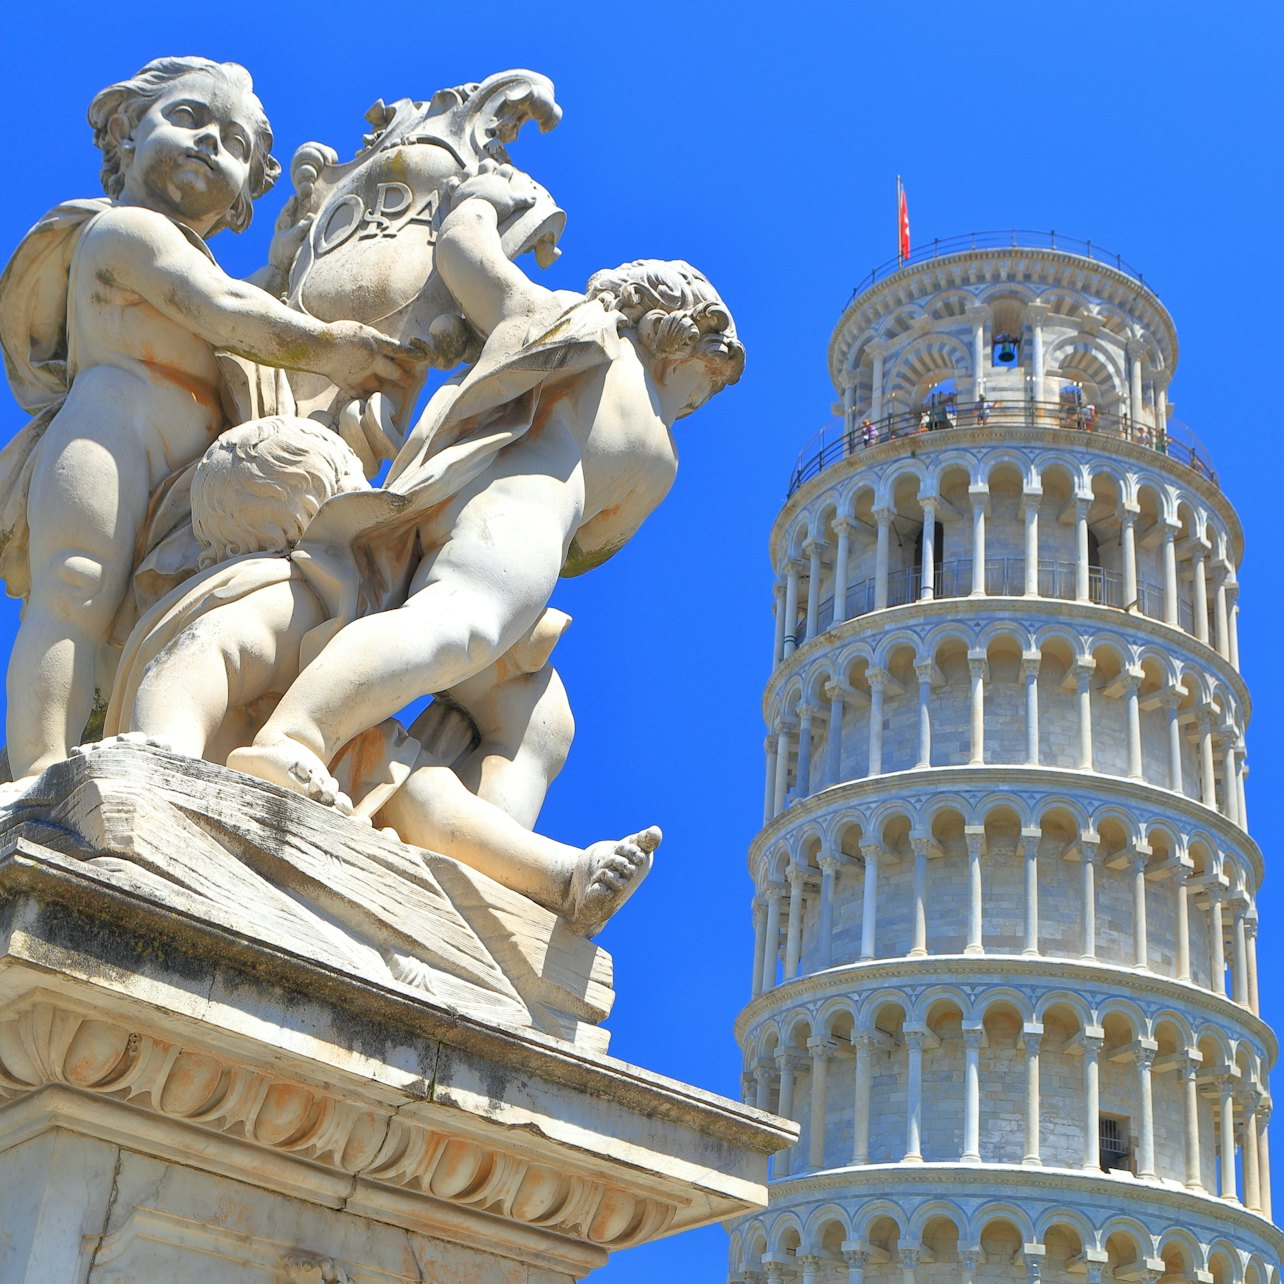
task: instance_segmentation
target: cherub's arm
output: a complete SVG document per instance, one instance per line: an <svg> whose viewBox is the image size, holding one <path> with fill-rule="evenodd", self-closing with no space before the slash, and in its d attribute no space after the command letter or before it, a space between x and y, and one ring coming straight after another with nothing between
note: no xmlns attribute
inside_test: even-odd
<svg viewBox="0 0 1284 1284"><path fill-rule="evenodd" d="M531 281L522 270L510 262L502 246L498 225L515 210L530 204L530 199L512 187L512 173L491 166L463 183L454 194L454 204L443 221L435 250L434 263L441 277L470 322L483 336L489 336L501 321L535 311L552 293Z"/></svg>
<svg viewBox="0 0 1284 1284"><path fill-rule="evenodd" d="M403 345L358 322L344 321L325 323L285 306L257 287L228 276L196 248L169 219L150 211L129 206L110 211L89 231L103 284L134 291L159 311L212 345L268 365L313 371L350 390L379 391L386 385L403 386L416 376L424 358L416 349Z"/></svg>

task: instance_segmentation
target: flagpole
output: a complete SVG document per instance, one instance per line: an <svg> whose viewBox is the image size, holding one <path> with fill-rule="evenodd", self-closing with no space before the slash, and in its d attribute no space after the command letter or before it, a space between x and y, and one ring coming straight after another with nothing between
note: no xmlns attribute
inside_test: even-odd
<svg viewBox="0 0 1284 1284"><path fill-rule="evenodd" d="M898 173L896 181L896 191L897 195L896 204L896 239L898 255L898 266L903 265L904 259L902 248L902 236L901 232L902 218L901 214L903 198L903 186L901 177Z"/></svg>

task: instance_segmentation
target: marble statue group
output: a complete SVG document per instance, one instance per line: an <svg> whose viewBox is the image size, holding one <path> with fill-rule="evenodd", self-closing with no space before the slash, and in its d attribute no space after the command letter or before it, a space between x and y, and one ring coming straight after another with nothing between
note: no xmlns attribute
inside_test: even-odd
<svg viewBox="0 0 1284 1284"><path fill-rule="evenodd" d="M8 807L18 806L44 772L86 742L120 738L243 773L334 808L336 825L369 822L411 846L447 855L562 916L582 936L595 933L645 876L660 836L657 828L580 849L533 832L544 796L570 749L573 718L551 655L569 619L548 604L558 578L594 568L620 549L667 493L678 469L672 426L740 376L744 355L728 310L706 277L684 262L643 260L593 274L583 292L545 289L514 260L551 264L565 217L542 186L512 166L506 148L527 120L550 129L561 116L548 80L523 71L370 110L370 130L352 161L317 143L300 147L265 267L245 282L221 271L206 242L224 228L240 233L280 172L266 115L240 65L165 57L96 95L88 111L106 195L58 204L22 240L0 281L0 339L10 386L30 420L0 455L0 575L25 608L7 674ZM433 699L408 725L401 712L426 696Z"/></svg>

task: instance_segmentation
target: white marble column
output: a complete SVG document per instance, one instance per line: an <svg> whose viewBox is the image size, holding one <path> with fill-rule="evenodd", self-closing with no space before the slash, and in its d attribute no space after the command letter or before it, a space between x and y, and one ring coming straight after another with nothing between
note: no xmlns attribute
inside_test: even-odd
<svg viewBox="0 0 1284 1284"><path fill-rule="evenodd" d="M1024 523L1024 592L1026 596L1037 596L1039 592L1038 572L1039 568L1039 509L1043 493L1041 487L1027 487L1022 491L1021 512Z"/></svg>
<svg viewBox="0 0 1284 1284"><path fill-rule="evenodd" d="M876 954L876 919L879 857L882 853L881 845L877 843L861 844L861 853L864 860L864 877L860 957L862 961L873 959Z"/></svg>
<svg viewBox="0 0 1284 1284"><path fill-rule="evenodd" d="M781 662L785 654L786 619L785 608L785 582L782 577L778 577L773 590L774 623L773 668Z"/></svg>
<svg viewBox="0 0 1284 1284"><path fill-rule="evenodd" d="M1024 1023L1022 1037L1024 1047L1026 1072L1025 1115L1025 1153L1022 1160L1023 1166L1041 1166L1040 1046L1045 1027L1040 1023Z"/></svg>
<svg viewBox="0 0 1284 1284"><path fill-rule="evenodd" d="M1201 776L1201 802L1208 807L1216 810L1215 771L1213 749L1213 730L1211 712L1206 708L1199 712L1197 719Z"/></svg>
<svg viewBox="0 0 1284 1284"><path fill-rule="evenodd" d="M1124 503L1121 510L1121 532L1120 536L1123 579L1123 606L1129 610L1136 610L1138 603L1138 583L1136 549L1136 521L1140 508L1134 503Z"/></svg>
<svg viewBox="0 0 1284 1284"><path fill-rule="evenodd" d="M1022 653L1022 664L1021 671L1025 686L1026 742L1026 762L1030 765L1037 765L1040 758L1039 698L1038 679L1041 662L1041 651L1030 651Z"/></svg>
<svg viewBox="0 0 1284 1284"><path fill-rule="evenodd" d="M1024 870L1024 899L1023 954L1036 956L1039 952L1039 877L1038 852L1042 834L1041 827L1023 827L1021 831L1021 852Z"/></svg>
<svg viewBox="0 0 1284 1284"><path fill-rule="evenodd" d="M901 1272L901 1284L917 1284L917 1267L922 1253L921 1246L917 1245L909 1246L901 1245L899 1253Z"/></svg>
<svg viewBox="0 0 1284 1284"><path fill-rule="evenodd" d="M1244 1205L1252 1211L1262 1212L1257 1122L1258 1094L1255 1088L1250 1087L1239 1094L1242 1124L1241 1161Z"/></svg>
<svg viewBox="0 0 1284 1284"><path fill-rule="evenodd" d="M931 766L931 701L933 690L933 678L936 671L935 661L918 661L914 666L918 684L918 755L917 768L926 768Z"/></svg>
<svg viewBox="0 0 1284 1284"><path fill-rule="evenodd" d="M788 657L796 649L798 641L798 599L802 566L800 562L792 559L786 563L785 598L784 618L785 622L785 631L782 649L783 656Z"/></svg>
<svg viewBox="0 0 1284 1284"><path fill-rule="evenodd" d="M1234 1002L1244 1007L1249 1007L1246 917L1249 902L1245 899L1235 901L1232 907L1232 977Z"/></svg>
<svg viewBox="0 0 1284 1284"><path fill-rule="evenodd" d="M806 1254L796 1259L801 1266L801 1276L799 1284L819 1284L821 1268L824 1264L824 1259L814 1254Z"/></svg>
<svg viewBox="0 0 1284 1284"><path fill-rule="evenodd" d="M958 1251L960 1266L962 1271L961 1284L976 1284L980 1265L984 1255L979 1248L965 1249L961 1247Z"/></svg>
<svg viewBox="0 0 1284 1284"><path fill-rule="evenodd" d="M765 759L765 780L763 818L764 827L776 814L774 807L777 754L777 741L775 735L768 735L764 741Z"/></svg>
<svg viewBox="0 0 1284 1284"><path fill-rule="evenodd" d="M798 710L800 728L795 779L795 796L800 799L810 796L811 761L814 723L820 712L815 706L801 705Z"/></svg>
<svg viewBox="0 0 1284 1284"><path fill-rule="evenodd" d="M1189 879L1193 867L1189 857L1181 856L1174 863L1175 908L1176 918L1176 958L1178 979L1187 982L1191 982L1190 925L1189 907L1190 901Z"/></svg>
<svg viewBox="0 0 1284 1284"><path fill-rule="evenodd" d="M780 904L785 892L784 884L770 883L762 891L767 904L762 973L760 991L766 991L774 988L777 983L777 970L779 959Z"/></svg>
<svg viewBox="0 0 1284 1284"><path fill-rule="evenodd" d="M965 1057L964 1066L964 1119L962 1164L979 1164L980 1067L980 1050L985 1038L984 1028L980 1025L970 1026L965 1025L963 1031Z"/></svg>
<svg viewBox="0 0 1284 1284"><path fill-rule="evenodd" d="M1090 579L1088 514L1093 500L1091 494L1075 496L1076 532L1076 601L1087 603L1090 599Z"/></svg>
<svg viewBox="0 0 1284 1284"><path fill-rule="evenodd" d="M786 871L786 878L789 885L789 898L786 935L786 949L783 973L785 981L798 977L801 946L801 931L804 903L805 870L791 863Z"/></svg>
<svg viewBox="0 0 1284 1284"><path fill-rule="evenodd" d="M1162 705L1165 710L1167 718L1169 753L1169 788L1176 793L1184 793L1184 786L1182 764L1182 745L1179 713L1180 693L1169 689L1162 698Z"/></svg>
<svg viewBox="0 0 1284 1284"><path fill-rule="evenodd" d="M1212 989L1214 993L1226 995L1225 973L1226 969L1222 892L1215 882L1209 885L1210 907L1210 964L1212 972Z"/></svg>
<svg viewBox="0 0 1284 1284"><path fill-rule="evenodd" d="M1093 770L1093 740L1091 694L1091 682L1095 669L1095 659L1088 657L1080 657L1074 661L1073 667L1076 676L1079 734L1079 768L1088 771Z"/></svg>
<svg viewBox="0 0 1284 1284"><path fill-rule="evenodd" d="M811 1054L811 1080L809 1144L808 1162L811 1171L823 1170L825 1162L824 1154L828 1065L834 1046L830 1040L822 1036L808 1039L808 1048Z"/></svg>
<svg viewBox="0 0 1284 1284"><path fill-rule="evenodd" d="M1169 625L1177 626L1179 621L1178 604L1178 589L1175 540L1176 528L1166 524L1162 534L1162 551L1164 578L1164 619Z"/></svg>
<svg viewBox="0 0 1284 1284"><path fill-rule="evenodd" d="M828 545L819 540L809 540L802 548L808 559L808 587L806 613L805 635L808 640L815 638L820 633L819 620L819 609L822 584L822 556Z"/></svg>
<svg viewBox="0 0 1284 1284"><path fill-rule="evenodd" d="M906 1097L907 1101L906 1146L903 1162L922 1162L921 1143L922 1101L922 1052L927 1034L926 1029L907 1026L902 1030L907 1052Z"/></svg>
<svg viewBox="0 0 1284 1284"><path fill-rule="evenodd" d="M852 1164L865 1165L869 1159L869 1143L872 1076L872 1059L875 1037L872 1030L857 1029L854 1040L855 1062L853 1117L853 1143Z"/></svg>
<svg viewBox="0 0 1284 1284"><path fill-rule="evenodd" d="M1214 643L1216 651L1224 658L1229 660L1229 621L1227 599L1227 586L1229 567L1224 561L1218 568L1216 575L1214 598Z"/></svg>
<svg viewBox="0 0 1284 1284"><path fill-rule="evenodd" d="M973 557L972 596L984 596L986 589L985 573L986 565L986 519L990 501L988 485L980 482L969 487L969 497L971 501L973 521L972 553Z"/></svg>
<svg viewBox="0 0 1284 1284"><path fill-rule="evenodd" d="M842 782L842 762L844 721L846 698L852 691L841 682L834 682L826 685L825 691L830 697L830 704L827 737L827 774L829 784L834 785Z"/></svg>
<svg viewBox="0 0 1284 1284"><path fill-rule="evenodd" d="M771 1104L771 1090L774 1080L774 1067L772 1062L765 1058L760 1058L755 1064L755 1108L762 1110L770 1110Z"/></svg>
<svg viewBox="0 0 1284 1284"><path fill-rule="evenodd" d="M970 765L984 765L985 704L984 699L984 685L988 675L988 662L986 651L977 649L968 652L968 663L971 687L970 704Z"/></svg>
<svg viewBox="0 0 1284 1284"><path fill-rule="evenodd" d="M1231 724L1227 723L1218 728L1218 735L1221 741L1222 751L1223 801L1222 812L1233 825L1240 822L1238 805L1239 797L1237 761L1238 730Z"/></svg>
<svg viewBox="0 0 1284 1284"><path fill-rule="evenodd" d="M779 815L785 810L787 802L789 769L792 750L792 741L791 734L796 725L784 721L778 731L775 766L775 781L773 801L773 815Z"/></svg>
<svg viewBox="0 0 1284 1284"><path fill-rule="evenodd" d="M886 609L888 603L888 583L890 552L890 529L894 514L893 510L886 508L879 508L873 512L877 525L877 541L876 546L874 610Z"/></svg>
<svg viewBox="0 0 1284 1284"><path fill-rule="evenodd" d="M1132 779L1143 779L1143 763L1140 715L1139 688L1144 676L1143 670L1129 668L1124 675L1124 692L1126 703L1127 733L1127 774Z"/></svg>
<svg viewBox="0 0 1284 1284"><path fill-rule="evenodd" d="M865 1284L865 1269L869 1259L869 1251L862 1249L850 1249L843 1246L843 1257L847 1267L847 1284Z"/></svg>
<svg viewBox="0 0 1284 1284"><path fill-rule="evenodd" d="M1084 1113L1085 1143L1083 1165L1085 1170L1100 1171L1099 1096L1099 1058L1105 1035L1085 1033L1082 1039L1082 1053L1084 1061Z"/></svg>
<svg viewBox="0 0 1284 1284"><path fill-rule="evenodd" d="M790 1049L780 1049L775 1054L779 1084L777 1113L782 1117L793 1120L795 1107L794 1096L796 1071L798 1067L797 1055ZM789 1146L777 1152L773 1161L773 1178L782 1178L791 1174L794 1146Z"/></svg>
<svg viewBox="0 0 1284 1284"><path fill-rule="evenodd" d="M1208 596L1206 572L1206 564L1207 546L1199 541L1192 543L1191 559L1192 563L1194 629L1197 640L1205 644L1209 644Z"/></svg>
<svg viewBox="0 0 1284 1284"><path fill-rule="evenodd" d="M983 897L981 861L985 845L985 834L982 826L965 826L964 830L968 861L968 930L965 954L980 954L984 952L983 941Z"/></svg>
<svg viewBox="0 0 1284 1284"><path fill-rule="evenodd" d="M882 763L884 694L888 676L885 671L871 667L866 674L870 690L868 748L868 776L876 776L882 773Z"/></svg>
<svg viewBox="0 0 1284 1284"><path fill-rule="evenodd" d="M989 316L989 308L983 305L973 304L965 308L965 314L972 328L973 394L978 401L983 395L985 384L985 373L989 365L986 354L984 336L985 324Z"/></svg>
<svg viewBox="0 0 1284 1284"><path fill-rule="evenodd" d="M1189 1049L1178 1061L1178 1070L1183 1084L1184 1120L1185 1188L1195 1191L1203 1192L1199 1118L1199 1094L1198 1075L1202 1059L1198 1054Z"/></svg>
<svg viewBox="0 0 1284 1284"><path fill-rule="evenodd" d="M836 544L833 599L834 603L834 613L833 620L836 625L848 619L847 601L850 557L850 543L853 530L852 522L847 517L837 517L831 525L836 537Z"/></svg>
<svg viewBox="0 0 1284 1284"><path fill-rule="evenodd" d="M1238 1202L1236 1187L1236 1151L1234 1135L1233 1081L1228 1074L1217 1080L1219 1095L1219 1136L1221 1164L1220 1198L1229 1202Z"/></svg>
<svg viewBox="0 0 1284 1284"><path fill-rule="evenodd" d="M761 895L756 895L753 901L754 949L754 965L752 983L752 995L756 997L763 989L764 962L766 946L766 899Z"/></svg>
<svg viewBox="0 0 1284 1284"><path fill-rule="evenodd" d="M935 534L937 515L937 497L926 496L921 499L924 517L922 532L921 586L920 591L921 600L932 600L934 596L935 562Z"/></svg>
<svg viewBox="0 0 1284 1284"><path fill-rule="evenodd" d="M1269 1131L1268 1127L1271 1110L1270 1097L1266 1097L1259 1102L1257 1113L1260 1196L1263 1216L1272 1217L1271 1172L1269 1149Z"/></svg>
<svg viewBox="0 0 1284 1284"><path fill-rule="evenodd" d="M1044 384L1045 367L1044 352L1044 333L1043 324L1048 314L1048 307L1038 304L1032 304L1026 306L1025 319L1031 330L1031 397L1037 404L1046 401L1046 390Z"/></svg>
<svg viewBox="0 0 1284 1284"><path fill-rule="evenodd" d="M831 855L822 855L819 862L822 873L818 922L818 969L823 970L833 965L833 929L837 874L841 863L838 857Z"/></svg>
<svg viewBox="0 0 1284 1284"><path fill-rule="evenodd" d="M1239 608L1237 599L1238 587L1236 583L1234 590L1236 600L1232 600L1229 619L1229 642L1230 662L1237 672L1240 666L1239 655L1238 628Z"/></svg>
<svg viewBox="0 0 1284 1284"><path fill-rule="evenodd" d="M927 863L932 841L929 835L912 835L910 840L914 852L911 947L909 953L913 956L926 956L926 899Z"/></svg>
<svg viewBox="0 0 1284 1284"><path fill-rule="evenodd" d="M872 363L871 384L871 406L870 417L876 424L882 419L884 412L884 360L886 345L884 340L874 340L867 345L867 350L870 354Z"/></svg>
<svg viewBox="0 0 1284 1284"><path fill-rule="evenodd" d="M1138 1079L1139 1120L1138 1177L1144 1179L1155 1177L1155 1140L1153 1098L1152 1069L1156 1051L1156 1047L1143 1045L1136 1048L1134 1056Z"/></svg>
<svg viewBox="0 0 1284 1284"><path fill-rule="evenodd" d="M1258 930L1258 919L1255 909L1249 911L1245 917L1244 926L1246 941L1246 965L1249 1009L1255 1014L1260 1014L1256 942Z"/></svg>
<svg viewBox="0 0 1284 1284"><path fill-rule="evenodd" d="M1129 406L1134 435L1141 424L1144 412L1144 404L1142 388L1143 382L1143 361L1144 347L1139 341L1129 340L1126 346L1129 363L1130 380L1129 385Z"/></svg>
<svg viewBox="0 0 1284 1284"><path fill-rule="evenodd" d="M1246 780L1249 768L1246 759L1246 747L1242 739L1237 747L1238 768L1236 776L1238 799L1238 816L1240 827L1248 831L1249 827L1246 798Z"/></svg>
<svg viewBox="0 0 1284 1284"><path fill-rule="evenodd" d="M1148 929L1146 868L1151 852L1150 848L1139 845L1130 856L1130 869L1132 880L1134 925L1133 930L1134 966L1141 971L1148 971Z"/></svg>
<svg viewBox="0 0 1284 1284"><path fill-rule="evenodd" d="M1081 856L1083 946L1081 958L1088 961L1095 960L1096 920L1096 898L1095 889L1097 864L1099 859L1099 841L1082 837L1079 844Z"/></svg>

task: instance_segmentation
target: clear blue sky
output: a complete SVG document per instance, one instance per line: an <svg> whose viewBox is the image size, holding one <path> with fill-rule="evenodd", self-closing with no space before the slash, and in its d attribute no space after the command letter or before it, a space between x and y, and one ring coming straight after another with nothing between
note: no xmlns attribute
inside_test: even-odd
<svg viewBox="0 0 1284 1284"><path fill-rule="evenodd" d="M825 352L831 327L856 280L895 252L894 176L904 175L915 243L972 230L1015 227L1058 230L1116 250L1142 269L1178 323L1182 356L1169 398L1206 444L1245 525L1248 554L1242 569L1242 663L1256 703L1249 735L1249 820L1272 868L1284 822L1268 803L1279 792L1284 741L1284 667L1279 662L1279 451L1284 412L1275 400L1281 279L1281 10L1260 2L1211 11L1192 1L1015 5L584 3L276 4L111 6L34 3L7 31L0 152L8 196L0 210L0 254L55 201L97 193L97 160L83 116L93 92L160 54L197 53L247 64L273 121L282 160L308 139L355 151L366 107L526 65L553 78L566 116L550 136L524 135L512 153L569 211L563 258L545 279L578 287L594 269L639 256L686 257L707 272L732 306L749 353L745 379L679 428L683 466L674 492L629 548L599 572L564 585L555 601L576 618L557 655L578 715L577 745L540 823L549 834L581 843L659 822L667 832L654 875L601 941L615 954L618 995L612 1046L618 1057L735 1097L740 1062L730 1026L749 989L751 938L745 852L761 814L763 763L760 700L772 642L767 534L799 448L830 414ZM715 1228L621 1255L596 1277L607 1283L725 1279L725 1235ZM1269 981L1284 964L1284 881L1272 876L1261 899L1263 1003L1272 1022L1284 1023L1284 1003ZM288 184L281 183L243 237L219 236L212 249L231 272L258 267ZM6 438L24 419L9 399L0 417ZM0 623L4 654L18 614L8 603Z"/></svg>

